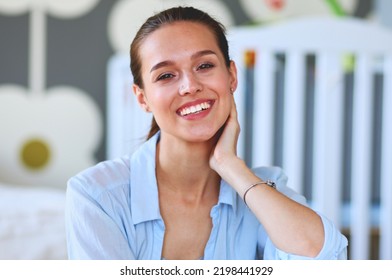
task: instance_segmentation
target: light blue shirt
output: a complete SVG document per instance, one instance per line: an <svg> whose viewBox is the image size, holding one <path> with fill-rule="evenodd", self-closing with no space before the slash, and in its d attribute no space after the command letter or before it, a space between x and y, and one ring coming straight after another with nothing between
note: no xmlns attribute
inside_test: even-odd
<svg viewBox="0 0 392 280"><path fill-rule="evenodd" d="M165 225L160 213L157 184L155 173L155 162L156 144L159 138L159 133L141 146L131 157L127 156L118 159L103 162L82 172L69 180L67 191L66 221L68 254L70 259L129 259L158 260L162 258L162 251L165 229ZM308 259L310 258L289 254L278 249L273 245L263 227L239 196L225 181L221 181L218 203L211 210L212 230L204 251L204 259L237 259L241 260L250 259ZM347 259L347 240L328 219L320 215L324 226L325 238L324 246L319 254L315 259ZM253 170L259 177L265 180L269 179L275 181L279 191L302 204L306 203L305 199L286 186L287 178L279 167L261 167Z"/></svg>

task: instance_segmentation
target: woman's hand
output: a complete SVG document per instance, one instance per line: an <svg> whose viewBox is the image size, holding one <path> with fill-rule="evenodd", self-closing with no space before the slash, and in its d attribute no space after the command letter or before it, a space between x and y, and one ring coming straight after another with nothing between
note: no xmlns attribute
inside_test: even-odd
<svg viewBox="0 0 392 280"><path fill-rule="evenodd" d="M238 120L236 106L234 96L232 96L232 104L230 114L223 128L221 129L219 137L215 146L211 153L210 164L211 168L217 172L223 177L224 166L232 160L237 158L237 144L240 131L240 128Z"/></svg>

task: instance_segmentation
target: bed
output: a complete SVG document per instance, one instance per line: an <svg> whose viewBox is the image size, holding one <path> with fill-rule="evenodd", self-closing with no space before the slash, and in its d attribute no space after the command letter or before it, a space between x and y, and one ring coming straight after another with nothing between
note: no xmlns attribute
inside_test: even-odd
<svg viewBox="0 0 392 280"><path fill-rule="evenodd" d="M65 190L46 187L37 187L17 185L13 185L0 182L0 259L15 260L27 260L42 259L46 260L57 259L67 259L65 236L64 214L65 198Z"/></svg>

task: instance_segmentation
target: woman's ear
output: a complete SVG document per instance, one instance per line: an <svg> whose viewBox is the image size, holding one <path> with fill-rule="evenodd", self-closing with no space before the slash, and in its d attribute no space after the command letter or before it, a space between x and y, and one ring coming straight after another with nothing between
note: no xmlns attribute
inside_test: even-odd
<svg viewBox="0 0 392 280"><path fill-rule="evenodd" d="M230 76L230 88L232 91L233 92L235 91L238 85L237 74L237 69L234 61L232 59L230 62L230 70L229 68Z"/></svg>
<svg viewBox="0 0 392 280"><path fill-rule="evenodd" d="M138 85L134 84L133 85L133 90L134 94L136 97L137 101L142 109L146 112L151 112L150 107L149 109L148 101L145 95L144 90L139 87Z"/></svg>

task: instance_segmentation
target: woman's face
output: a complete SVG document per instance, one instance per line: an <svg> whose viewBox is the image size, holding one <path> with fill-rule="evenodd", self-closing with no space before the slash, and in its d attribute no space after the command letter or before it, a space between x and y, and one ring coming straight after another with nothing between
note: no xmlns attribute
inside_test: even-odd
<svg viewBox="0 0 392 280"><path fill-rule="evenodd" d="M134 85L134 91L141 106L147 110L152 112L161 130L162 135L168 134L186 141L196 142L211 139L227 120L232 104L231 90L235 91L237 83L236 69L234 63L228 68L212 32L202 24L190 22L178 22L163 26L148 36L140 47L140 59L142 63L142 77L144 85L143 90Z"/></svg>

